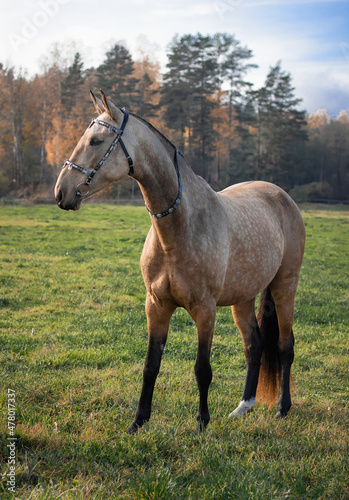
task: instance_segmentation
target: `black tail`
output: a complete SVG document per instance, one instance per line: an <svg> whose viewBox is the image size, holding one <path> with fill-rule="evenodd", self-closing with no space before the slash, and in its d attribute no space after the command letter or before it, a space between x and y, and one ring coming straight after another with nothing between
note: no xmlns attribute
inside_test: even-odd
<svg viewBox="0 0 349 500"><path fill-rule="evenodd" d="M264 339L264 348L261 365L257 390L257 397L260 401L265 402L270 406L274 403L279 391L281 379L281 367L280 354L278 346L279 332L278 320L274 300L268 286L261 294L258 308L257 317L258 324Z"/></svg>

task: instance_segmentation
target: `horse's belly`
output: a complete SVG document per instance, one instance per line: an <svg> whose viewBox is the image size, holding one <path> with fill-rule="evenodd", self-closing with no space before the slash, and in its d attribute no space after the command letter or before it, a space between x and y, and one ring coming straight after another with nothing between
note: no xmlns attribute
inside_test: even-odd
<svg viewBox="0 0 349 500"><path fill-rule="evenodd" d="M264 236L263 240L263 244L259 244L259 240L255 238L249 242L246 240L239 250L232 251L230 255L223 286L217 305L231 305L252 299L268 286L273 279L280 268L283 256L283 239L281 234L275 234L267 242Z"/></svg>
<svg viewBox="0 0 349 500"><path fill-rule="evenodd" d="M234 273L228 275L223 287L222 292L217 302L217 306L227 306L232 305L250 300L257 296L261 291L269 285L277 272L279 266L268 270L254 269L250 269L249 271L245 271L242 269L236 269Z"/></svg>

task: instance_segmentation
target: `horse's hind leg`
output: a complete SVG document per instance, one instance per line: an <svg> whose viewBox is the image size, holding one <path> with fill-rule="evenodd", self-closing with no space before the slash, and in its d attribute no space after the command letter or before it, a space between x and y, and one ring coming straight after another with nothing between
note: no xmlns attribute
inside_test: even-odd
<svg viewBox="0 0 349 500"><path fill-rule="evenodd" d="M294 337L292 328L294 316L294 310L295 286L288 287L288 290L284 288L278 288L276 282L270 285L271 292L275 303L275 307L278 320L279 330L279 337L278 344L281 366L281 392L278 404L278 412L275 418L281 418L286 417L291 405L290 386L291 368L294 358Z"/></svg>
<svg viewBox="0 0 349 500"><path fill-rule="evenodd" d="M228 416L237 418L253 410L255 405L255 400L262 354L263 350L263 338L256 320L254 307L255 299L248 302L239 304L232 306L232 311L235 322L242 336L244 351L247 363L247 370L244 388L241 400L239 406Z"/></svg>
<svg viewBox="0 0 349 500"><path fill-rule="evenodd" d="M294 356L294 337L292 329L291 331L288 342L280 352L281 364L282 368L281 385L281 392L278 404L278 412L275 419L278 419L286 417L288 412L291 407L290 384L291 370L291 366L293 362Z"/></svg>

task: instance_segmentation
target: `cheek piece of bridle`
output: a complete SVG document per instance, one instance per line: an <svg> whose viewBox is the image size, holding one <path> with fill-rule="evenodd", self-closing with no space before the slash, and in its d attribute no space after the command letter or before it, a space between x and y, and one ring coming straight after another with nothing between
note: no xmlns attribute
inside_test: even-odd
<svg viewBox="0 0 349 500"><path fill-rule="evenodd" d="M107 160L111 153L113 151L117 148L117 144L120 143L129 165L129 171L128 175L132 176L134 173L134 167L133 160L129 154L123 141L122 136L126 126L129 117L129 113L126 108L120 108L124 115L123 121L120 129L114 126L97 118L93 118L88 128L91 128L95 122L107 128L110 133L116 133L116 137L113 141L103 157L93 169L89 170L82 167L67 159L64 162L62 169L68 166L68 170L76 169L88 177L85 181L78 184L76 194L77 196L84 197L88 195L90 191L83 193L78 189L82 185L90 186L93 178L102 165L105 165ZM153 213L146 207L150 215L157 219L170 214L177 208L181 201L183 187L180 174L178 155L178 150L175 148L175 159L179 188L178 193L175 201L170 208L165 211L158 213Z"/></svg>
<svg viewBox="0 0 349 500"><path fill-rule="evenodd" d="M133 175L134 173L133 161L126 148L122 138L129 116L129 114L126 108L122 108L121 111L123 112L124 116L121 128L118 128L108 123L97 118L93 118L88 128L90 128L96 123L105 127L109 130L110 133L117 133L115 138L106 152L103 157L92 170L88 170L78 165L67 159L65 161L63 167L64 169L68 165L68 170L72 170L73 168L86 175L87 179L78 185L76 195L79 196L84 197L88 195L89 191L85 193L81 193L78 188L82 185L90 186L93 178L102 165L105 165L108 158L112 151L116 149L119 141L129 163L129 175Z"/></svg>

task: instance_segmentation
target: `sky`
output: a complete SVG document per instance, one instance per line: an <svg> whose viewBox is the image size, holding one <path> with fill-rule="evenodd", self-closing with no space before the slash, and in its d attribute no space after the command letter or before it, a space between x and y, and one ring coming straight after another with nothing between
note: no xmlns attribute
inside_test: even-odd
<svg viewBox="0 0 349 500"><path fill-rule="evenodd" d="M259 67L251 70L248 77L256 88L262 86L270 67L280 60L282 69L292 74L296 96L303 99L302 106L309 114L325 107L330 115L335 116L343 109L349 111L349 0L123 0L107 1L85 0L11 0L0 0L1 9L0 26L0 61L6 66L22 67L30 77L42 71L44 61L55 42L63 47L63 56L71 57L77 50L81 53L86 67L99 65L103 60L106 51L115 43L124 43L135 59L140 58L140 49L144 50L161 63L162 70L166 69L166 51L174 35L225 32L235 35L242 44L252 50L254 56L251 61Z"/></svg>

